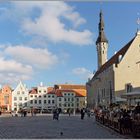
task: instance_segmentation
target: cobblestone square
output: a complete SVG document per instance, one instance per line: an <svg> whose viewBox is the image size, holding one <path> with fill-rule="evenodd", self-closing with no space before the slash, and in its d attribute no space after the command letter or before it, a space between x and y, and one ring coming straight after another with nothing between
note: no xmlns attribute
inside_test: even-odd
<svg viewBox="0 0 140 140"><path fill-rule="evenodd" d="M52 115L40 115L36 116L32 116L34 117L29 116L25 117L2 117L1 115L0 122L0 138L29 138L27 139L36 138L45 138L47 139L52 138L56 139L61 138L73 138L71 139L78 138L84 139L93 138L113 138L111 139L118 138L123 138L122 136L112 130L102 126L96 122L95 121L94 117L89 118L87 117L83 120L80 119L80 115L72 116L64 115L60 115L59 121L55 120L52 119ZM63 135L60 134L62 131Z"/></svg>

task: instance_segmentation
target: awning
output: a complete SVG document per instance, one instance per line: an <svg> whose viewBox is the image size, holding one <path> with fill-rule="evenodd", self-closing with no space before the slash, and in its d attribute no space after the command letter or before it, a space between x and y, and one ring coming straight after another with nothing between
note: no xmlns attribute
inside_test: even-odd
<svg viewBox="0 0 140 140"><path fill-rule="evenodd" d="M116 102L126 102L127 100L123 98L119 97L115 97Z"/></svg>
<svg viewBox="0 0 140 140"><path fill-rule="evenodd" d="M7 105L1 105L0 107L4 109L7 108Z"/></svg>
<svg viewBox="0 0 140 140"><path fill-rule="evenodd" d="M140 98L140 91L136 91L138 92L131 92L125 93L120 96L123 98L129 98L133 99L136 98Z"/></svg>
<svg viewBox="0 0 140 140"><path fill-rule="evenodd" d="M23 107L23 109L28 109L28 107Z"/></svg>

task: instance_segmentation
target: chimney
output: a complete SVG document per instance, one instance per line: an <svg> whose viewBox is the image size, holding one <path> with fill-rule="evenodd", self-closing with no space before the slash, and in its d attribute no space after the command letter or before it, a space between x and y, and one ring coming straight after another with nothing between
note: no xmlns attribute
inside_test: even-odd
<svg viewBox="0 0 140 140"><path fill-rule="evenodd" d="M40 82L40 86L42 87L43 86L43 82Z"/></svg>

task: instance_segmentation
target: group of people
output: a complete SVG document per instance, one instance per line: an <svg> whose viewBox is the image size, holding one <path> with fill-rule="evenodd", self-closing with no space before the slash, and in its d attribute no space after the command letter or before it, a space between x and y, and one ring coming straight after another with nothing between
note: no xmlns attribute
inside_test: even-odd
<svg viewBox="0 0 140 140"><path fill-rule="evenodd" d="M27 115L27 111L25 110L21 110L18 112L17 110L16 112L12 111L11 114L13 116L18 117L20 115L22 117L26 117Z"/></svg>
<svg viewBox="0 0 140 140"><path fill-rule="evenodd" d="M61 111L59 108L55 108L53 111L53 120L59 120L59 115Z"/></svg>
<svg viewBox="0 0 140 140"><path fill-rule="evenodd" d="M61 112L62 111L58 108L54 108L56 109L53 109L52 114L53 112L53 120L59 120L59 116ZM83 120L85 116L85 113L87 113L87 116L90 117L90 111L86 110L88 109L82 108L80 111L81 116L81 120ZM71 115L71 111L70 108L67 112L70 117Z"/></svg>
<svg viewBox="0 0 140 140"><path fill-rule="evenodd" d="M117 108L99 108L94 110L95 114L98 115L102 115L107 116L107 117L112 119L116 118L119 119L127 117L128 117L133 119L138 118L136 117L140 115L140 104L138 103L136 107L132 109L127 109L119 108L115 107Z"/></svg>
<svg viewBox="0 0 140 140"><path fill-rule="evenodd" d="M133 121L137 120L135 121L140 122L140 105L138 102L137 106L134 107L136 108L130 109L126 109L128 110L121 108L107 108L109 109L105 108L95 109L95 113L97 117L99 117L103 119L106 118L108 120L113 121L111 122L115 121L118 121L120 124L120 128L122 128L121 131L123 133L128 133L128 131L132 131L132 121ZM106 123L105 121L104 123Z"/></svg>

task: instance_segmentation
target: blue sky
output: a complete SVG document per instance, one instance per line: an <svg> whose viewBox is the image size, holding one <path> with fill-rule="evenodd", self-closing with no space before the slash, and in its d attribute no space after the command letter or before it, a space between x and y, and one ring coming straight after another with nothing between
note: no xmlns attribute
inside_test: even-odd
<svg viewBox="0 0 140 140"><path fill-rule="evenodd" d="M121 48L134 37L137 29L136 21L138 17L138 12L140 12L140 2L104 2L101 4L98 2L75 2L71 2L57 1L53 2L41 1L19 1L21 2L14 1L12 2L1 2L0 5L0 71L1 85L5 84L9 84L14 87L21 80L29 87L37 86L41 81L47 86L52 86L55 84L62 84L66 83L73 84L85 84L88 78L93 76L93 71L97 70L97 55L95 43L98 33L99 13L101 6L103 11L105 26L105 33L108 40L109 40L108 57L109 58L117 51Z"/></svg>

